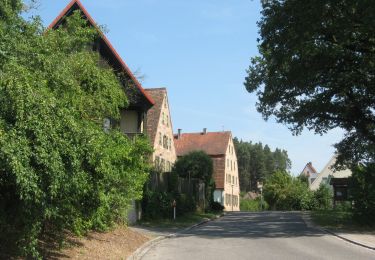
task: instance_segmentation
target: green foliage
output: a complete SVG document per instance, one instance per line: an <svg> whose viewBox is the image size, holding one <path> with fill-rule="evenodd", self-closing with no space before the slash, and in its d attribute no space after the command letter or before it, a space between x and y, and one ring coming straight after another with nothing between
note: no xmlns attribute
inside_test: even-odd
<svg viewBox="0 0 375 260"><path fill-rule="evenodd" d="M270 205L271 209L282 210L308 210L314 208L313 194L308 188L308 186L297 178L292 177L291 175L285 172L277 171L267 179L264 188L264 197L268 204Z"/></svg>
<svg viewBox="0 0 375 260"><path fill-rule="evenodd" d="M205 153L206 152L200 151L194 151L177 159L173 168L173 173L183 178L196 178L203 181L205 185L205 198L208 203L205 205L210 205L213 198L213 193L215 189L215 183L212 176L213 174L213 162L210 156Z"/></svg>
<svg viewBox="0 0 375 260"><path fill-rule="evenodd" d="M268 146L266 145L263 147L262 143L256 143L240 141L236 138L234 138L234 146L235 146L238 163L239 176L240 188L243 191L253 191L257 189L256 184L259 181L264 181L267 177L271 175L276 171L285 171L289 170L291 166L291 162L286 151L277 148L272 152Z"/></svg>
<svg viewBox="0 0 375 260"><path fill-rule="evenodd" d="M146 190L144 194L142 201L142 207L143 219L146 220L167 219L173 217L173 201L176 200L176 212L179 216L187 213L196 212L196 202L193 197L184 194L165 192L156 191L152 191Z"/></svg>
<svg viewBox="0 0 375 260"><path fill-rule="evenodd" d="M314 199L316 204L315 207L316 209L320 209L322 210L327 209L331 209L332 208L333 194L332 188L331 188L327 185L321 184L319 188L319 189L314 192Z"/></svg>
<svg viewBox="0 0 375 260"><path fill-rule="evenodd" d="M213 168L213 162L211 158L207 154L202 151L193 151L188 154L181 157L177 160L174 166L173 171L183 178L196 178L201 180L208 184L212 178Z"/></svg>
<svg viewBox="0 0 375 260"><path fill-rule="evenodd" d="M172 218L173 216L173 207L172 209L173 198L172 194L165 192L161 192L147 191L145 192L144 193L142 203L142 207L143 219L147 220L148 219Z"/></svg>
<svg viewBox="0 0 375 260"><path fill-rule="evenodd" d="M263 200L263 203L260 198L254 199L256 200L246 199L242 199L241 197L240 202L240 210L243 211L257 212L259 211L266 210L270 207L269 206L266 201Z"/></svg>
<svg viewBox="0 0 375 260"><path fill-rule="evenodd" d="M15 245L22 255L38 258L38 237L47 232L58 233L64 230L70 230L80 235L91 229L107 229L114 221L124 220L131 200L141 198L143 185L147 177L148 165L146 161L151 150L147 142L140 137L133 143L115 128L107 133L103 131L102 124L104 118L118 119L120 115L119 109L126 107L128 103L124 91L115 74L109 67L97 66L101 62L99 55L88 48L97 37L97 32L93 29L88 28L78 13L68 18L66 27L46 32L37 19L27 22L19 15L21 1L1 1L0 6L0 200L0 231L1 241L7 240L11 246Z"/></svg>
<svg viewBox="0 0 375 260"><path fill-rule="evenodd" d="M356 167L352 170L353 173L350 179L351 183L349 193L354 203L353 208L353 215L356 220L360 223L367 225L374 225L375 213L375 163L371 163L373 164L369 164Z"/></svg>
<svg viewBox="0 0 375 260"><path fill-rule="evenodd" d="M178 196L177 197L177 203L176 210L178 215L194 212L196 211L196 202L193 197L186 194L182 194Z"/></svg>
<svg viewBox="0 0 375 260"><path fill-rule="evenodd" d="M224 210L224 206L222 205L221 204L221 203L214 201L212 201L210 206L211 210L216 211L222 212Z"/></svg>
<svg viewBox="0 0 375 260"><path fill-rule="evenodd" d="M249 92L255 92L258 97L257 109L266 120L273 115L279 123L287 124L295 134L299 134L304 127L317 133L322 134L337 127L343 128L346 132L343 140L336 145L339 156L338 161L347 165L355 165L361 161L374 161L375 157L375 75L375 37L374 24L375 2L371 0L356 1L350 0L337 1L333 0L322 1L310 0L303 1L283 0L263 1L262 18L258 24L260 30L259 51L260 55L252 59L245 85Z"/></svg>

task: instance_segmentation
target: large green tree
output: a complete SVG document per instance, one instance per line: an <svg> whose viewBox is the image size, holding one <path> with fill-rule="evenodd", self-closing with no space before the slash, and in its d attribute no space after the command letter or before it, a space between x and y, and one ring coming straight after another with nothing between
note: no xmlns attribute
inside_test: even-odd
<svg viewBox="0 0 375 260"><path fill-rule="evenodd" d="M21 254L34 258L38 258L38 238L49 233L60 234L64 230L82 233L90 229L104 229L116 221L125 219L126 213L132 199L141 198L143 185L147 177L148 165L146 161L151 148L146 141L138 139L133 143L117 129L103 131L103 118L119 118L119 109L126 107L128 103L123 87L110 67L101 65L99 54L88 48L98 36L95 30L86 26L78 12L67 20L66 26L54 31L45 31L38 18L26 20L21 17L22 2L18 0L0 1L0 241L0 256L4 250L16 247Z"/></svg>
<svg viewBox="0 0 375 260"><path fill-rule="evenodd" d="M374 161L375 157L375 2L371 0L354 1L350 0L307 0L303 1L293 0L269 0L263 2L262 17L258 24L260 29L259 50L259 56L252 58L252 63L249 69L245 84L248 92L256 92L259 99L257 106L258 111L267 119L272 115L276 117L277 121L288 125L296 135L305 127L319 134L323 134L332 129L338 127L344 129L346 133L342 141L335 145L340 155L339 162L350 166L360 161Z"/></svg>

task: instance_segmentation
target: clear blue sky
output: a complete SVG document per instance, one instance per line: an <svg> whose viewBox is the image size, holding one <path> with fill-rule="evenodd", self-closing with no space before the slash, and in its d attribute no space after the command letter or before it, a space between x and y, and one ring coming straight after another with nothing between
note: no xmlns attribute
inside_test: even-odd
<svg viewBox="0 0 375 260"><path fill-rule="evenodd" d="M181 127L184 132L196 132L205 127L210 131L232 130L234 136L247 141L267 143L273 150L277 147L287 150L292 161L292 174L299 173L307 162L312 161L319 172L334 153L333 144L342 138L342 130L334 130L324 136L319 136L307 131L297 137L293 136L286 126L278 124L272 120L265 122L255 108L256 95L247 93L243 84L247 68L250 63L250 57L257 54L257 45L258 29L256 23L260 17L260 0L127 0L81 0L83 4L96 22L107 27L108 31L107 36L116 49L131 69L145 76L142 82L145 88L158 87L167 87L168 91L174 130ZM39 0L40 5L37 11L46 26L51 22L70 1L66 0L53 1L49 0Z"/></svg>

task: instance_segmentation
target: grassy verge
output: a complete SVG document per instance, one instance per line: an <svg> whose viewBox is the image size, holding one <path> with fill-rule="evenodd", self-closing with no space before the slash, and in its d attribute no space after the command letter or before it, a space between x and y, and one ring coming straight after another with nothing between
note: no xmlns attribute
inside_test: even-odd
<svg viewBox="0 0 375 260"><path fill-rule="evenodd" d="M192 213L183 215L181 216L177 216L176 220L170 219L165 219L145 220L141 220L139 223L140 225L148 227L170 228L182 228L187 227L200 222L201 221L208 218L208 219L212 219L213 218L217 215L222 214L219 212L208 212L204 213L196 212L197 213Z"/></svg>
<svg viewBox="0 0 375 260"><path fill-rule="evenodd" d="M358 232L371 232L375 231L375 226L370 226L364 225L353 220L353 213L349 210L335 210L324 210L314 211L311 213L312 221L316 224L322 227L335 230L355 231Z"/></svg>
<svg viewBox="0 0 375 260"><path fill-rule="evenodd" d="M336 210L320 210L316 211L313 211L311 214L312 219L314 223L320 226L327 228L331 228L335 229L342 228L354 228L358 226L352 219L352 214L350 211Z"/></svg>

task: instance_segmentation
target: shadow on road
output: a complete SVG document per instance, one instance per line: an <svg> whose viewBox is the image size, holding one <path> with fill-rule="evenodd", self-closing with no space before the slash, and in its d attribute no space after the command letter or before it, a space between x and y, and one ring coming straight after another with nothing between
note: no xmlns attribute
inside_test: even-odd
<svg viewBox="0 0 375 260"><path fill-rule="evenodd" d="M326 233L317 229L307 227L299 212L259 212L255 213L241 212L236 212L234 213L229 213L220 219L206 224L188 231L184 232L178 236L198 236L208 238L230 238L234 237L241 238L250 238L254 239L261 238L274 238L297 237L313 237L322 236Z"/></svg>

